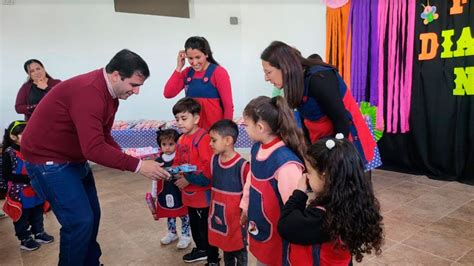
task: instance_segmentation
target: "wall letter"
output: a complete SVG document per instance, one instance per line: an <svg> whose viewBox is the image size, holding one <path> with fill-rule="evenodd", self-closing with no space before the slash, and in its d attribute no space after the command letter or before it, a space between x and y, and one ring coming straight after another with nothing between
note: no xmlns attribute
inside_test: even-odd
<svg viewBox="0 0 474 266"><path fill-rule="evenodd" d="M453 52L454 57L470 56L474 55L474 40L471 35L470 27L464 27L460 36L456 43L457 45L457 49Z"/></svg>
<svg viewBox="0 0 474 266"><path fill-rule="evenodd" d="M453 4L451 8L450 9L450 15L460 14L463 13L463 8L462 4L465 4L469 1L467 0L453 0Z"/></svg>
<svg viewBox="0 0 474 266"><path fill-rule="evenodd" d="M454 74L456 75L456 79L454 80L455 84L456 85L454 90L453 91L453 95L463 96L467 94L468 95L474 95L474 67L466 67L465 70L461 67L457 67L459 68L454 68Z"/></svg>
<svg viewBox="0 0 474 266"><path fill-rule="evenodd" d="M442 58L451 58L453 57L453 53L451 50L453 43L451 39L455 32L454 29L450 29L452 30L443 30L442 33L443 39L444 39L442 44L443 50L443 51L440 56Z"/></svg>
<svg viewBox="0 0 474 266"><path fill-rule="evenodd" d="M438 47L439 47L437 34L433 33L421 33L419 37L421 41L421 52L418 57L418 60L429 60L433 59L436 55ZM431 44L430 50L428 52L428 44Z"/></svg>

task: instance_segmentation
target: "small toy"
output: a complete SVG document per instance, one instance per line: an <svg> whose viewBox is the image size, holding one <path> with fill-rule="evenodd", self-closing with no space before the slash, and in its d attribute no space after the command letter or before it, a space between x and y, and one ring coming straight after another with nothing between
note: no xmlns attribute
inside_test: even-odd
<svg viewBox="0 0 474 266"><path fill-rule="evenodd" d="M160 219L156 216L156 206L155 201L151 194L152 193L146 193L146 195L145 199L150 210L152 214L154 219L156 220Z"/></svg>
<svg viewBox="0 0 474 266"><path fill-rule="evenodd" d="M196 172L197 170L197 166L189 164L184 164L174 167L168 167L164 169L169 172L171 175L170 180L174 180L179 178L178 174L181 173L189 173Z"/></svg>

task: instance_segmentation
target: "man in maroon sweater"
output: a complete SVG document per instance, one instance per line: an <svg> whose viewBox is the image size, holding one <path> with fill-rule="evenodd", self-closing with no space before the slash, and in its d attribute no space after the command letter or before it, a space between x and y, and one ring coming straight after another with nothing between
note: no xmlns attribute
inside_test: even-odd
<svg viewBox="0 0 474 266"><path fill-rule="evenodd" d="M54 87L44 98L38 106L29 121L22 138L21 149L26 161L26 166L31 178L31 183L36 192L42 197L48 200L61 226L59 265L99 265L100 247L96 240L100 217L100 208L93 175L87 160L113 168L139 173L153 180L170 176L156 161L143 161L122 153L120 148L111 135L111 129L120 99L126 100L129 96L139 93L140 87L149 75L149 70L145 61L138 55L128 50L122 50L114 56L105 68L96 70L71 78Z"/></svg>

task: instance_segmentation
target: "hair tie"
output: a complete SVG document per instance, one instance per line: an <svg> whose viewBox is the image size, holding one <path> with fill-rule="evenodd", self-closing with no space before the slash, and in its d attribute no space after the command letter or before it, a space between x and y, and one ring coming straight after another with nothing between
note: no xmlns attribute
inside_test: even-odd
<svg viewBox="0 0 474 266"><path fill-rule="evenodd" d="M328 139L325 144L328 149L331 150L335 147L336 144L334 140L330 139Z"/></svg>
<svg viewBox="0 0 474 266"><path fill-rule="evenodd" d="M340 140L344 139L344 134L342 133L337 133L335 136L336 139Z"/></svg>

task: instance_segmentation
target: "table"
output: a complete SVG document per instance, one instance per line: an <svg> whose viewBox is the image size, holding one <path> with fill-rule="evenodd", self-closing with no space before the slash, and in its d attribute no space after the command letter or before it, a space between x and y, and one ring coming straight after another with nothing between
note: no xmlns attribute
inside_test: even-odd
<svg viewBox="0 0 474 266"><path fill-rule="evenodd" d="M138 130L134 129L125 129L121 130L112 130L112 136L122 149L129 148L149 147L150 146L155 148L158 147L156 139L156 129L142 129ZM236 148L249 148L253 145L253 141L249 137L246 131L244 126L239 125L239 135L237 141L235 145Z"/></svg>

